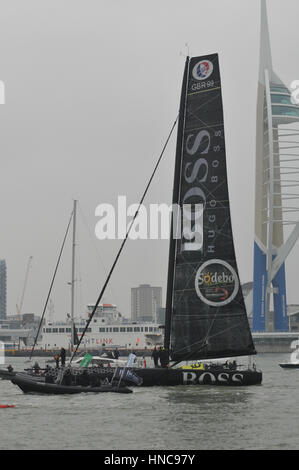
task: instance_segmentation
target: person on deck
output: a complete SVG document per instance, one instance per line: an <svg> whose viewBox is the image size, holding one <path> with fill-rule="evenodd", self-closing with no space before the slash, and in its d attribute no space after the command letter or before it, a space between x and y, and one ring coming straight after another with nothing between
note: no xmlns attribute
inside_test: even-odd
<svg viewBox="0 0 299 470"><path fill-rule="evenodd" d="M167 350L163 347L161 347L159 352L159 356L161 365L162 368L166 368L168 367L169 359L169 355Z"/></svg>
<svg viewBox="0 0 299 470"><path fill-rule="evenodd" d="M114 358L117 360L119 358L120 354L118 349L117 347L114 351Z"/></svg>
<svg viewBox="0 0 299 470"><path fill-rule="evenodd" d="M59 358L60 358L59 354L56 354L54 357L54 359L56 363L56 368L59 368Z"/></svg>
<svg viewBox="0 0 299 470"><path fill-rule="evenodd" d="M229 369L232 370L236 370L237 368L237 364L235 360L234 361L229 363Z"/></svg>
<svg viewBox="0 0 299 470"><path fill-rule="evenodd" d="M40 369L39 365L36 361L33 367L34 372L37 376L39 374L40 370Z"/></svg>
<svg viewBox="0 0 299 470"><path fill-rule="evenodd" d="M159 367L158 363L159 357L159 352L156 347L157 346L155 346L151 356L154 362L154 364L155 368Z"/></svg>

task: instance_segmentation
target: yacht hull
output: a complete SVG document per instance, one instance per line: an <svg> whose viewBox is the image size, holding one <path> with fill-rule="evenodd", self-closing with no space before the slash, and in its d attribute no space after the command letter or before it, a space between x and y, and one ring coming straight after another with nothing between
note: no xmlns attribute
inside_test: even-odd
<svg viewBox="0 0 299 470"><path fill-rule="evenodd" d="M213 370L205 370L193 369L193 370L159 368L147 369L134 369L134 372L142 378L143 382L141 386L157 386L198 385L236 386L260 385L262 381L262 374L260 371L248 370L234 370L232 371L224 368L220 368Z"/></svg>
<svg viewBox="0 0 299 470"><path fill-rule="evenodd" d="M299 363L279 363L280 367L284 368L285 369L299 369Z"/></svg>

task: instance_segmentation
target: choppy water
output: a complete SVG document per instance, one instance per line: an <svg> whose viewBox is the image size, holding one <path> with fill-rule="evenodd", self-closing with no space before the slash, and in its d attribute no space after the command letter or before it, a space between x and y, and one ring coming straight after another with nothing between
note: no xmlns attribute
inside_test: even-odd
<svg viewBox="0 0 299 470"><path fill-rule="evenodd" d="M20 389L7 381L0 381L0 404L16 404L16 409L0 409L0 449L99 449L112 450L149 449L153 450L252 449L299 449L298 425L299 415L299 370L282 370L277 363L289 359L289 355L267 354L258 356L257 364L263 371L263 382L261 386L240 387L186 386L172 387L134 388L134 393L129 395L115 394L83 394L72 396L44 396L23 394ZM25 359L10 359L6 361L12 363L19 371L25 366ZM40 366L44 362L39 360Z"/></svg>

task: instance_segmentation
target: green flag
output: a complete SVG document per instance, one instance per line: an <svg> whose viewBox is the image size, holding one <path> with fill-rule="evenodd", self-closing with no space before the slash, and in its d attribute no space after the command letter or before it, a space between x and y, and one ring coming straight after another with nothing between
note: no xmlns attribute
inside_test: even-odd
<svg viewBox="0 0 299 470"><path fill-rule="evenodd" d="M80 363L79 367L88 367L89 364L92 359L92 355L91 355L88 353L87 352L83 359Z"/></svg>

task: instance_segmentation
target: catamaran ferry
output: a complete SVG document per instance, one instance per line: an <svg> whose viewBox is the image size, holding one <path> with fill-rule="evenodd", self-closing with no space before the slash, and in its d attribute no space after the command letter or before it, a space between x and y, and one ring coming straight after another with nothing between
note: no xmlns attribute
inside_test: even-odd
<svg viewBox="0 0 299 470"><path fill-rule="evenodd" d="M90 324L82 340L81 347L85 349L92 349L114 347L138 350L147 349L163 345L163 331L158 323L153 322L133 322L127 319L117 310L117 306L112 304L100 304L97 308ZM67 349L71 346L72 332L71 321L59 322L48 322L43 326L41 339L38 342L38 347L45 349L55 349L63 347ZM94 307L93 303L87 306L87 318L74 319L77 336L80 338L90 315Z"/></svg>

